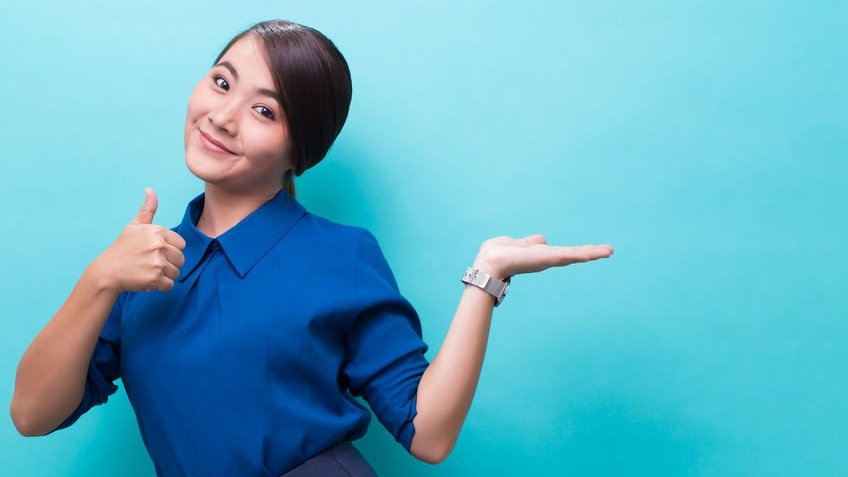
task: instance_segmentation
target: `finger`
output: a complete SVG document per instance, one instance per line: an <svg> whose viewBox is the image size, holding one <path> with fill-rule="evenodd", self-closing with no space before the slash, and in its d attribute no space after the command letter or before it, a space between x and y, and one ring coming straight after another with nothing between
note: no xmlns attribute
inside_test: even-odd
<svg viewBox="0 0 848 477"><path fill-rule="evenodd" d="M164 233L164 237L167 242L181 250L185 248L186 244L185 240L177 233L167 228Z"/></svg>
<svg viewBox="0 0 848 477"><path fill-rule="evenodd" d="M171 279L167 277L163 277L160 282L159 286L156 288L160 291L166 292L172 290L174 287L174 280Z"/></svg>
<svg viewBox="0 0 848 477"><path fill-rule="evenodd" d="M592 244L591 246L596 248L600 250L601 249L607 249L610 255L614 254L614 250L612 246L608 244Z"/></svg>
<svg viewBox="0 0 848 477"><path fill-rule="evenodd" d="M184 255L180 249L174 246L167 242L163 250L166 260L171 264L179 268L183 266L185 259Z"/></svg>
<svg viewBox="0 0 848 477"><path fill-rule="evenodd" d="M510 250L508 262L503 269L508 270L510 276L523 273L529 273L541 271L556 266L563 266L605 257L609 255L607 246L599 248L593 245L583 246L551 246L544 244L536 244L525 247L514 247Z"/></svg>
<svg viewBox="0 0 848 477"><path fill-rule="evenodd" d="M168 262L164 267L163 271L163 275L168 278L175 280L179 277L179 268L174 265Z"/></svg>
<svg viewBox="0 0 848 477"><path fill-rule="evenodd" d="M145 188L145 200L136 216L131 223L146 224L152 224L153 219L158 205L158 200L152 188Z"/></svg>
<svg viewBox="0 0 848 477"><path fill-rule="evenodd" d="M561 259L569 263L582 262L609 257L612 253L612 248L608 246L584 245L580 246L560 246L552 247L553 252L561 257Z"/></svg>
<svg viewBox="0 0 848 477"><path fill-rule="evenodd" d="M542 234L534 234L525 237L521 239L517 240L522 245L546 244L546 237Z"/></svg>

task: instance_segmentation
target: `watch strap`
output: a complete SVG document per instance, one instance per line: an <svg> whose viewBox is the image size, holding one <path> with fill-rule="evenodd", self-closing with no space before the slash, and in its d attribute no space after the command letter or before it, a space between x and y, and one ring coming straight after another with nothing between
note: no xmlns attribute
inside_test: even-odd
<svg viewBox="0 0 848 477"><path fill-rule="evenodd" d="M511 277L507 277L502 281L476 268L471 267L467 267L461 279L462 282L474 285L484 290L495 298L495 307L499 306L505 297L510 285Z"/></svg>

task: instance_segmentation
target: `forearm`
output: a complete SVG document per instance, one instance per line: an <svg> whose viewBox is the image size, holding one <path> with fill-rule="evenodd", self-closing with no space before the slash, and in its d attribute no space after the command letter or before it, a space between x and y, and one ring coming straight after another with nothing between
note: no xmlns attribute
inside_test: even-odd
<svg viewBox="0 0 848 477"><path fill-rule="evenodd" d="M77 406L83 395L89 361L100 332L120 292L107 286L92 265L85 271L68 298L56 314L42 329L25 352L18 366L10 412L16 428L24 435L40 435L54 428L64 420Z"/></svg>
<svg viewBox="0 0 848 477"><path fill-rule="evenodd" d="M422 376L417 393L417 407L418 413L413 422L416 430L413 439L411 449L414 455L427 457L428 461L439 462L453 449L471 404L479 378L486 348L494 304L494 297L478 287L466 283L456 312L445 339L435 357Z"/></svg>

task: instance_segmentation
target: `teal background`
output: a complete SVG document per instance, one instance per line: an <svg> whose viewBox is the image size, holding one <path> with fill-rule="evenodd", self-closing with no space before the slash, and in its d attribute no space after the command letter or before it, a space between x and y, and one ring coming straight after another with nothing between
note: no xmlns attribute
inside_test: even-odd
<svg viewBox="0 0 848 477"><path fill-rule="evenodd" d="M543 233L554 246L609 242L616 250L610 259L517 276L503 306L496 309L483 371L470 413L452 455L437 467L416 461L375 420L358 446L380 475L813 476L848 476L846 225L848 93L848 4L841 2L524 1L520 2L159 2L35 2L8 4L0 20L3 231L0 246L4 272L0 289L0 469L14 476L154 476L123 388L68 429L38 439L19 436L8 413L18 361L33 338L58 310L86 265L112 243L143 202L145 186L155 187L160 203L154 222L170 227L179 223L186 204L204 185L185 168L183 132L188 96L229 38L256 21L279 17L314 26L335 41L352 67L354 94L348 122L326 160L297 179L298 199L313 213L374 231L405 294L420 312L431 361L447 332L462 290L459 277L486 238Z"/></svg>

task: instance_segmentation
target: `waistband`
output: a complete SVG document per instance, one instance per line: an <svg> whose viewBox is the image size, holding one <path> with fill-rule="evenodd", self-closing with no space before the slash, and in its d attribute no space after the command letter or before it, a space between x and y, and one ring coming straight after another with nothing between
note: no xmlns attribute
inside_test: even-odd
<svg viewBox="0 0 848 477"><path fill-rule="evenodd" d="M320 453L280 476L281 477L378 477L373 468L350 441L344 441Z"/></svg>

